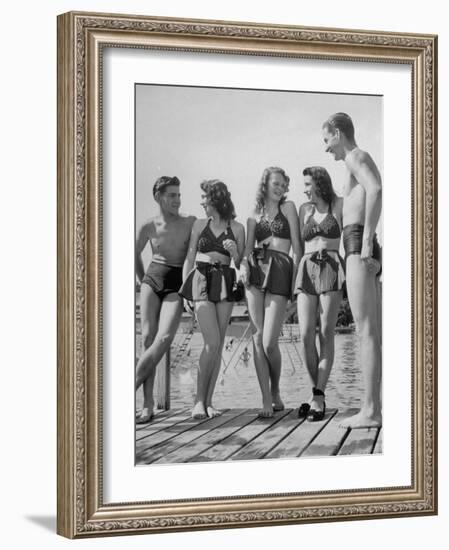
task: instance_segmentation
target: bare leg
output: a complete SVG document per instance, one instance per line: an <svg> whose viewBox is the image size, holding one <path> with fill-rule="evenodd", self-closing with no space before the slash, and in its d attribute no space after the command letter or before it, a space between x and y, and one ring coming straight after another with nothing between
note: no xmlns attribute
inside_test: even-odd
<svg viewBox="0 0 449 550"><path fill-rule="evenodd" d="M163 355L167 352L176 333L179 323L182 311L182 302L179 296L175 293L171 293L164 298L161 305L159 317L159 324L157 332L151 345L142 355L137 365L136 382L136 391L141 384L148 380L148 384L145 388L148 398L148 403L143 406L148 409L147 414L151 414L154 406L153 395L153 389L155 370Z"/></svg>
<svg viewBox="0 0 449 550"><path fill-rule="evenodd" d="M200 419L207 417L207 403L208 389L210 385L221 347L221 342L220 331L218 323L216 305L208 301L195 302L195 308L197 320L203 336L204 344L203 349L200 356L197 383L197 391L195 403L192 412L192 417Z"/></svg>
<svg viewBox="0 0 449 550"><path fill-rule="evenodd" d="M324 392L331 370L334 361L335 345L335 328L338 316L339 307L342 296L342 291L331 291L319 296L320 326L319 332L320 351L317 374L317 378L315 387ZM311 405L312 410L322 411L324 407L324 396L314 396Z"/></svg>
<svg viewBox="0 0 449 550"><path fill-rule="evenodd" d="M380 351L381 373L382 371L382 349L383 341L382 318L383 299L382 286L382 281L377 276L375 280L376 281L377 299L377 322L380 347ZM382 409L382 381L381 379L380 392L380 406Z"/></svg>
<svg viewBox="0 0 449 550"><path fill-rule="evenodd" d="M220 333L220 347L216 359L214 367L207 391L206 402L206 411L209 417L213 417L221 415L221 412L213 407L212 403L212 399L221 364L222 353L225 337L233 307L233 303L231 302L223 301L216 304L216 309L218 325Z"/></svg>
<svg viewBox="0 0 449 550"><path fill-rule="evenodd" d="M141 284L140 298L141 320L142 344L142 357L146 350L152 345L158 329L161 301L158 296L148 284ZM143 405L142 409L136 416L136 423L145 423L150 421L153 415L154 402L153 397L153 390L155 371L149 373L148 377L143 382Z"/></svg>
<svg viewBox="0 0 449 550"><path fill-rule="evenodd" d="M156 370L157 369L153 369L149 374L142 386L144 399L141 414L137 417L136 422L137 424L146 423L150 421L153 417L154 405L154 398L153 393Z"/></svg>
<svg viewBox="0 0 449 550"><path fill-rule="evenodd" d="M283 296L272 294L266 291L265 300L265 312L263 332L263 346L269 365L270 387L273 410L284 410L284 405L280 396L279 384L281 372L281 363L282 363L278 340L286 310L287 298Z"/></svg>
<svg viewBox="0 0 449 550"><path fill-rule="evenodd" d="M316 334L317 318L318 300L317 296L302 292L298 294L297 301L298 316L300 341L299 342L299 351L301 359L307 370L313 387L316 387L318 382L318 355L316 343Z"/></svg>
<svg viewBox="0 0 449 550"><path fill-rule="evenodd" d="M349 302L351 307L360 341L364 391L361 410L358 414L343 421L341 426L357 428L380 426L382 422L380 395L381 379L381 350L378 329L378 308L375 275L369 272L357 253L347 257L347 286Z"/></svg>
<svg viewBox="0 0 449 550"><path fill-rule="evenodd" d="M270 383L269 364L263 346L264 317L265 313L264 306L264 293L254 286L250 286L246 291L248 310L251 321L255 328L255 332L253 335L253 345L254 361L257 375L262 395L262 399L263 403L262 408L259 412L259 416L264 417L271 417L273 414L273 410L270 387Z"/></svg>
<svg viewBox="0 0 449 550"><path fill-rule="evenodd" d="M377 299L377 314L378 328L378 332L380 345L382 348L382 283L377 276L375 280L376 285Z"/></svg>

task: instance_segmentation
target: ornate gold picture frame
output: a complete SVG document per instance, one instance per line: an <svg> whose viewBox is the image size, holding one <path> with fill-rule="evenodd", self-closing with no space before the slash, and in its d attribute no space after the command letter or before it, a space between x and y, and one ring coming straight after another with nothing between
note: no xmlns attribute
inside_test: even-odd
<svg viewBox="0 0 449 550"><path fill-rule="evenodd" d="M112 535L287 524L292 523L429 515L437 513L437 216L437 36L314 28L230 22L71 12L58 17L58 534L72 538ZM248 59L260 57L317 60L356 63L373 63L408 66L411 72L411 204L405 205L411 220L411 265L403 267L405 276L411 277L411 311L402 312L411 322L411 416L409 425L403 428L411 430L410 466L411 484L403 486L384 486L273 493L262 489L262 494L227 495L187 498L154 498L149 487L147 499L112 502L105 501L103 379L105 369L103 331L104 307L103 288L104 190L103 111L103 55L108 48L138 51L196 52L206 56L236 54Z"/></svg>

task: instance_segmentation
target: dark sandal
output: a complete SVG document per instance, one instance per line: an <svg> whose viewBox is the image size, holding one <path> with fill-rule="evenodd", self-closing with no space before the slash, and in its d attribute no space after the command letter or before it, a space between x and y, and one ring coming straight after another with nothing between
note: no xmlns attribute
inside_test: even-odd
<svg viewBox="0 0 449 550"><path fill-rule="evenodd" d="M302 403L299 408L298 411L298 418L306 418L310 410L310 404L308 403Z"/></svg>
<svg viewBox="0 0 449 550"><path fill-rule="evenodd" d="M324 400L323 401L323 408L322 410L310 409L307 415L307 420L311 422L322 421L324 418L326 410L326 404ZM320 396L324 397L325 395L323 391L318 389L314 387L313 390L313 395L316 396Z"/></svg>

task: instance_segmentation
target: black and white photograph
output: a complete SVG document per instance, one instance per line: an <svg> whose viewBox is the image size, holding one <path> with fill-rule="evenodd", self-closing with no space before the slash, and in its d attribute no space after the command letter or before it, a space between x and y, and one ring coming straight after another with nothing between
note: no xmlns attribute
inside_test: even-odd
<svg viewBox="0 0 449 550"><path fill-rule="evenodd" d="M384 129L382 96L297 90L225 88L136 83L135 92L135 281L135 346L135 465L362 455L382 454L382 252L385 240L382 228L382 197Z"/></svg>
<svg viewBox="0 0 449 550"><path fill-rule="evenodd" d="M69 538L303 524L305 532L316 524L438 514L437 369L437 36L412 30L378 31L369 25L337 28L296 21L229 21L217 18L82 12L67 12L58 17L58 184L57 279L58 287L57 530ZM376 534L353 539L380 543Z"/></svg>

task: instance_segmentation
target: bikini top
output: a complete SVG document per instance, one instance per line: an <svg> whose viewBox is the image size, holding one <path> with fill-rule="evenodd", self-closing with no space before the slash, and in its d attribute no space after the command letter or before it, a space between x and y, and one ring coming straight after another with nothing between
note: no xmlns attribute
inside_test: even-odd
<svg viewBox="0 0 449 550"><path fill-rule="evenodd" d="M211 219L209 219L206 225L200 234L197 246L197 251L203 253L217 252L223 255L230 257L230 253L224 248L223 243L224 240L230 239L236 242L235 237L231 228L231 223L229 220L226 230L221 233L220 235L216 236L215 235L210 228Z"/></svg>
<svg viewBox="0 0 449 550"><path fill-rule="evenodd" d="M329 206L328 212L324 219L319 223L316 222L312 214L303 228L302 235L304 241L309 241L318 236L320 236L329 239L335 239L339 238L341 234L341 230L339 225Z"/></svg>
<svg viewBox="0 0 449 550"><path fill-rule="evenodd" d="M279 208L278 212L272 221L270 222L267 218L263 217L256 223L255 232L255 237L257 242L261 242L271 236L287 239L291 238L289 222L286 217Z"/></svg>

